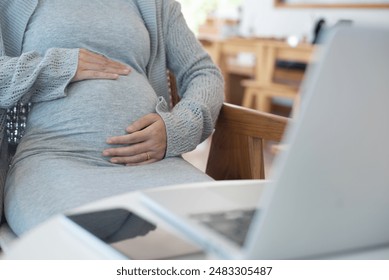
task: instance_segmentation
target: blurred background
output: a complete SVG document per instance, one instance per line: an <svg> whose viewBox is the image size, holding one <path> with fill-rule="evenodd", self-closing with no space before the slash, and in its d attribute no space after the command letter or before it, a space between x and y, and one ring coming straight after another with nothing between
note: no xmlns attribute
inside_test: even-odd
<svg viewBox="0 0 389 280"><path fill-rule="evenodd" d="M216 63L222 70L226 83L225 101L259 110L290 116L297 110L299 100L298 91L306 69L312 61L312 55L320 45L320 40L324 41L323 32L340 25L353 25L389 27L389 0L235 0L177 0L181 3L183 13L190 27Z"/></svg>
<svg viewBox="0 0 389 280"><path fill-rule="evenodd" d="M197 35L199 31L199 26L205 22L207 17L214 17L237 20L240 22L239 35L246 36L252 35L285 37L291 35L310 38L312 35L312 29L315 22L323 17L329 24L333 24L340 20L352 20L355 24L372 25L382 25L389 26L389 0L285 0L287 1L270 0L177 0L181 3L184 15L189 25Z"/></svg>
<svg viewBox="0 0 389 280"><path fill-rule="evenodd" d="M181 3L183 13L190 27L196 35L203 46L222 71L225 81L225 101L234 104L257 110L293 118L298 112L301 99L300 89L307 67L314 62L314 54L325 40L324 32L341 25L376 26L389 28L389 0L177 0ZM200 145L197 150L185 156L201 169L205 168L204 160L207 156L207 145ZM269 163L280 147L274 145L269 145L268 153Z"/></svg>

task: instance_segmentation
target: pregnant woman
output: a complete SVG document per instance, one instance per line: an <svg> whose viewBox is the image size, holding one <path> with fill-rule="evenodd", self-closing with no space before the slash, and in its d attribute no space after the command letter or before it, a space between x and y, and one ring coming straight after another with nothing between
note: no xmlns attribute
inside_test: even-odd
<svg viewBox="0 0 389 280"><path fill-rule="evenodd" d="M10 1L0 0L0 24L3 44L0 65L0 89L2 108L11 107L18 101L32 102L24 133L10 164L4 191L4 206L6 219L13 230L20 235L53 215L95 200L129 191L171 184L212 180L183 160L180 155L193 149L211 133L223 100L223 83L220 73L187 27L177 2L172 0L48 0ZM98 73L80 79L81 57L86 55L106 58L107 67L120 69L100 80ZM172 110L170 106L166 69L170 69L177 78L181 100ZM7 147L3 139L2 155ZM128 75L127 67L132 69ZM3 121L1 129L5 130Z"/></svg>

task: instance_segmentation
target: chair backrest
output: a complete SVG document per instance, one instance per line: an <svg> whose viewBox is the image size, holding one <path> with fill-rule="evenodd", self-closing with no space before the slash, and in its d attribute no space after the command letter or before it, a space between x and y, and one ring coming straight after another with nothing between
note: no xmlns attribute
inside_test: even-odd
<svg viewBox="0 0 389 280"><path fill-rule="evenodd" d="M176 80L174 75L169 69L167 72L168 75L167 76L169 87L170 92L171 102L172 107L176 105L179 102L180 98L178 93L178 89Z"/></svg>
<svg viewBox="0 0 389 280"><path fill-rule="evenodd" d="M292 86L298 86L304 76L305 65L311 62L314 46L310 44L300 44L295 47L290 46L284 42L275 42L268 42L265 47L265 68L263 72L263 76L261 79L262 83L267 84L289 84Z"/></svg>
<svg viewBox="0 0 389 280"><path fill-rule="evenodd" d="M299 88L304 76L306 64L310 64L314 50L314 45L303 43L295 47L292 47L284 41L268 41L264 42L262 50L263 60L260 64L261 74L253 80L244 80L242 83L245 89L242 105L249 108L254 108L261 111L268 112L272 112L274 98L292 100L282 104L292 104L292 113L295 114L299 105Z"/></svg>

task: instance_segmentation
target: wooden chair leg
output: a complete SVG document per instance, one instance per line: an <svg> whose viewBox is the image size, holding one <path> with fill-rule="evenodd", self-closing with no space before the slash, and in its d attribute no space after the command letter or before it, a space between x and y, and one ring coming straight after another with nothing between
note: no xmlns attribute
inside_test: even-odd
<svg viewBox="0 0 389 280"><path fill-rule="evenodd" d="M254 89L249 87L247 87L244 92L243 100L242 102L242 106L248 108L254 108L255 94Z"/></svg>

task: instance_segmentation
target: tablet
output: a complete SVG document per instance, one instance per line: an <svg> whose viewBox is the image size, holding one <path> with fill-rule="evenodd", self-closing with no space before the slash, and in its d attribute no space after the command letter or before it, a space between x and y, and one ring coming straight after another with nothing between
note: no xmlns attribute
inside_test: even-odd
<svg viewBox="0 0 389 280"><path fill-rule="evenodd" d="M162 227L148 221L134 213L122 208L104 210L78 214L67 215L66 217L82 228L95 236L105 243L121 253L130 259L146 260L155 259L160 259L195 258L195 256L202 253L199 247Z"/></svg>

